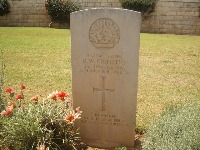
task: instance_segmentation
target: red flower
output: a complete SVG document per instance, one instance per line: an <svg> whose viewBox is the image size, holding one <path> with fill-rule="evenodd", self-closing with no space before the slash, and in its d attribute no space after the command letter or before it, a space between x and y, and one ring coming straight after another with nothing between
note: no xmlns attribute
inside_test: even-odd
<svg viewBox="0 0 200 150"><path fill-rule="evenodd" d="M48 97L49 99L56 100L57 98L58 91L53 91L52 93L48 95Z"/></svg>
<svg viewBox="0 0 200 150"><path fill-rule="evenodd" d="M79 107L75 109L77 110L75 111L73 110L69 112L65 118L64 119L69 123L73 123L76 119L80 119L81 117L80 116L82 112L81 110L80 112L80 107Z"/></svg>
<svg viewBox="0 0 200 150"><path fill-rule="evenodd" d="M52 94L50 97L50 99L56 100L57 96L56 94Z"/></svg>
<svg viewBox="0 0 200 150"><path fill-rule="evenodd" d="M21 86L21 89L25 89L26 88L24 84L19 85Z"/></svg>
<svg viewBox="0 0 200 150"><path fill-rule="evenodd" d="M8 115L12 114L12 110L8 108L7 109L3 111L1 113L0 112L1 116L10 116Z"/></svg>
<svg viewBox="0 0 200 150"><path fill-rule="evenodd" d="M39 97L38 95L35 96L30 99L33 101L38 101Z"/></svg>
<svg viewBox="0 0 200 150"><path fill-rule="evenodd" d="M8 93L10 93L14 90L11 88L10 88L6 89L7 94Z"/></svg>
<svg viewBox="0 0 200 150"><path fill-rule="evenodd" d="M18 94L16 98L16 100L20 100L23 99L23 95L22 94Z"/></svg>
<svg viewBox="0 0 200 150"><path fill-rule="evenodd" d="M64 99L67 98L69 95L67 92L59 91L57 95L58 97L58 99L62 100L66 100Z"/></svg>
<svg viewBox="0 0 200 150"><path fill-rule="evenodd" d="M74 112L70 112L70 114L68 114L65 118L65 120L69 123L73 123L75 120L76 119L75 116Z"/></svg>

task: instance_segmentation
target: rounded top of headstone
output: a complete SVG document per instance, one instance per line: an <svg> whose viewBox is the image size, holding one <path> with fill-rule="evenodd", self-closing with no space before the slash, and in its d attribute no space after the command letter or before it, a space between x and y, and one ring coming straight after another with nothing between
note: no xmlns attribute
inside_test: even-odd
<svg viewBox="0 0 200 150"><path fill-rule="evenodd" d="M83 12L98 11L111 11L124 12L128 12L140 14L142 13L137 11L127 9L117 8L86 8L88 9L84 9L77 11L72 12L69 14L74 14Z"/></svg>
<svg viewBox="0 0 200 150"><path fill-rule="evenodd" d="M102 18L95 20L90 27L89 32L89 37L90 41L94 47L101 50L105 50L114 48L119 41L120 37L120 30L118 26L112 19L108 18Z"/></svg>

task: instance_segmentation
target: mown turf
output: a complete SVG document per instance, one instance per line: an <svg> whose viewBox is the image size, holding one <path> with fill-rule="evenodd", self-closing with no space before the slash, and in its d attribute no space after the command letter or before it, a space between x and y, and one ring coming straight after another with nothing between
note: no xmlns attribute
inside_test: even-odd
<svg viewBox="0 0 200 150"><path fill-rule="evenodd" d="M64 90L71 91L71 75L70 52L70 34L69 30L63 30L43 28L0 28L0 47L3 51L3 57L5 61L6 67L5 71L6 75L5 86L3 87L17 86L21 83L25 84L32 94L37 94L45 96L54 90Z"/></svg>
<svg viewBox="0 0 200 150"><path fill-rule="evenodd" d="M138 107L138 111L137 124L144 127L148 126L148 123L152 117L161 113L166 105L189 101L192 102L196 101L200 101L200 36L172 35L168 35L160 34L162 35L150 34L141 34L140 62L139 77Z"/></svg>
<svg viewBox="0 0 200 150"><path fill-rule="evenodd" d="M159 115L168 104L174 104L187 101L200 101L200 37L198 36L175 35L159 34L148 34L142 33L141 36L140 57L139 76L137 115L137 127L146 128L153 117ZM0 48L3 52L3 57L0 52L0 62L4 61L6 65L5 72L6 77L5 80L4 89L11 86L18 90L18 84L23 83L27 86L26 95L30 97L38 94L44 97L54 90L64 90L71 93L71 66L70 43L70 31L65 29L39 28L10 28L0 27Z"/></svg>

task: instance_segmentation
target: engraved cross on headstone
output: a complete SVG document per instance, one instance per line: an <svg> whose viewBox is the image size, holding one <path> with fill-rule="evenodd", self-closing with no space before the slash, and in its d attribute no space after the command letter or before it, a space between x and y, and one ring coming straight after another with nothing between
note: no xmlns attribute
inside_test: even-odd
<svg viewBox="0 0 200 150"><path fill-rule="evenodd" d="M103 76L102 77L102 88L97 88L93 87L93 93L94 91L101 92L102 92L102 111L103 111L107 110L105 108L105 101L106 103L105 99L105 95L106 91L110 92L114 92L114 89L106 89L105 84L105 78L107 77Z"/></svg>

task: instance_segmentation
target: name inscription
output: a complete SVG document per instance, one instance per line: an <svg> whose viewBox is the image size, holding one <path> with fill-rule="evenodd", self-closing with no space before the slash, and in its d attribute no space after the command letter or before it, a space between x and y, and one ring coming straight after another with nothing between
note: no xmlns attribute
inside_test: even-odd
<svg viewBox="0 0 200 150"><path fill-rule="evenodd" d="M111 55L93 54L89 54L84 58L82 60L82 66L79 71L82 72L96 73L109 74L129 74L129 72L128 68L126 64L126 60L123 59L121 55Z"/></svg>

